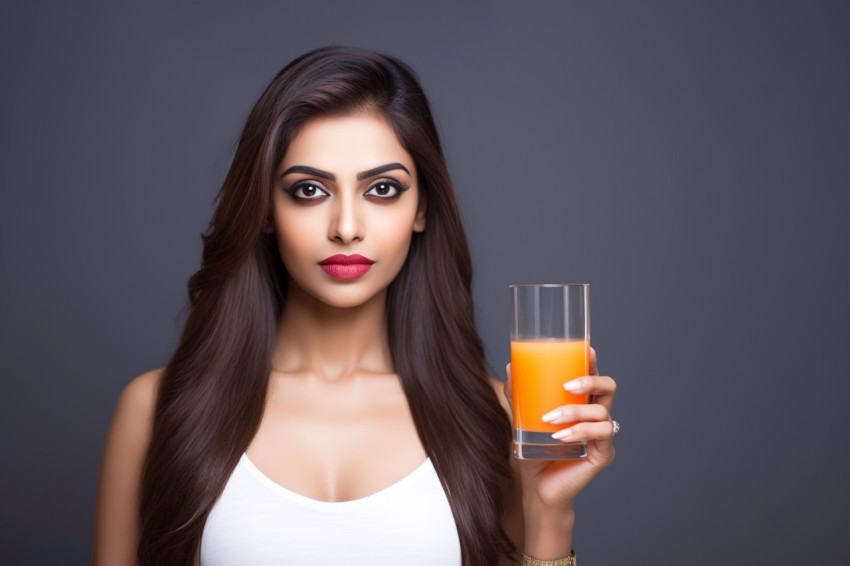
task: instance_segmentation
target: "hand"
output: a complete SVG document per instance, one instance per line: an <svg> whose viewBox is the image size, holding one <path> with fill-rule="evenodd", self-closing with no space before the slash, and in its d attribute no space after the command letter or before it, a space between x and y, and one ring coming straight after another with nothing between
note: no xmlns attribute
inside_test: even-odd
<svg viewBox="0 0 850 566"><path fill-rule="evenodd" d="M573 503L579 492L614 459L613 428L610 413L617 385L612 377L598 375L596 352L591 348L590 375L577 378L569 382L571 387L570 392L576 394L586 394L590 396L590 403L586 405L566 405L556 408L546 415L547 421L554 424L563 423L575 423L555 433L565 442L587 441L587 457L583 459L554 461L532 460L518 460L523 492L523 506L530 512L555 512L572 513ZM508 402L512 403L510 363L508 364L505 391Z"/></svg>

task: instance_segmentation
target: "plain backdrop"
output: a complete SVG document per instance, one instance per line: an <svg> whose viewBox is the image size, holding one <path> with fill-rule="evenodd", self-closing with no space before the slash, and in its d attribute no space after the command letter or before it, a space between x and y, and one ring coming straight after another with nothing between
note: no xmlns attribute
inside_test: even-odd
<svg viewBox="0 0 850 566"><path fill-rule="evenodd" d="M622 424L615 462L578 499L574 541L583 565L646 564L846 564L850 512L848 403L848 237L850 138L850 10L844 2L443 2L325 1L305 2L4 3L0 11L2 54L2 206L0 210L0 419L1 443L0 563L7 564L83 564L89 561L98 461L114 404L124 385L138 374L166 363L179 335L186 280L200 265L200 241L244 119L265 85L286 62L314 47L340 43L386 50L410 64L419 74L432 103L474 251L477 318L494 375L502 377L508 357L508 284L543 282L590 282L593 335L602 370L620 383L613 414Z"/></svg>

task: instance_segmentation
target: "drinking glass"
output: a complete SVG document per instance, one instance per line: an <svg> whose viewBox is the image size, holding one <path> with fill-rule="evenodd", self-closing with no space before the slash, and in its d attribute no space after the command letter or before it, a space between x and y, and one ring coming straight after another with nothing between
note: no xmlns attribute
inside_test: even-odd
<svg viewBox="0 0 850 566"><path fill-rule="evenodd" d="M541 420L544 414L562 405L589 403L588 395L573 395L562 388L564 383L577 377L588 375L590 358L589 305L589 284L547 284L543 285L510 285L511 301L511 368L514 433L514 455L521 459L560 460L586 457L586 442L564 442L552 438L552 433L567 427L572 423L549 424Z"/></svg>

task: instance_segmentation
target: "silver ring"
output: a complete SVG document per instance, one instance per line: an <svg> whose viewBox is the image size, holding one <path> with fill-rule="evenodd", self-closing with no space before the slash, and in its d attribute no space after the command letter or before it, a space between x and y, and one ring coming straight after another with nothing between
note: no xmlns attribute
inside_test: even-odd
<svg viewBox="0 0 850 566"><path fill-rule="evenodd" d="M612 420L613 433L612 436L617 434L619 432L620 428L620 424L616 420Z"/></svg>

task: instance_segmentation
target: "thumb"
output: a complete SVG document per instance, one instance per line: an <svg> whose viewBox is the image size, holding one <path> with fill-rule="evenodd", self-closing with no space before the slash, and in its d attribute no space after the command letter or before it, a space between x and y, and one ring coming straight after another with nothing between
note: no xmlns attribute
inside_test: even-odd
<svg viewBox="0 0 850 566"><path fill-rule="evenodd" d="M504 391L506 399L510 408L512 409L512 391L511 368L511 362L506 365L506 374L507 378L504 387Z"/></svg>

